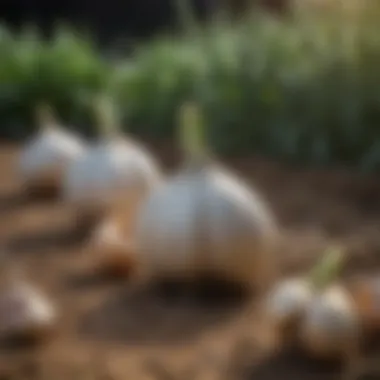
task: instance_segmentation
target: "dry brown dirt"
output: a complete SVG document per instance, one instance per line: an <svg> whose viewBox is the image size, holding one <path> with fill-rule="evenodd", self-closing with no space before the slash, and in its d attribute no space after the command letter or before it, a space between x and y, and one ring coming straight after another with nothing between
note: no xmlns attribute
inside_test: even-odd
<svg viewBox="0 0 380 380"><path fill-rule="evenodd" d="M16 147L1 145L0 150L0 248L6 249L34 282L39 285L57 302L61 315L57 331L53 339L39 347L31 348L0 346L0 379L67 379L193 380L248 380L252 379L263 380L324 380L336 378L339 369L306 361L294 353L273 354L268 343L268 332L264 321L259 318L254 298L240 302L232 296L212 302L216 295L205 302L178 297L174 294L162 296L155 291L141 288L126 281L107 281L91 274L91 256L83 254L83 243L73 238L73 212L57 200L23 202L12 167L17 151ZM375 272L380 266L380 180L374 177L354 175L345 170L306 170L255 158L234 160L228 163L264 193L273 206L285 233L278 252L284 262L284 272L299 271L311 264L323 248L334 241L346 245L350 255L346 275ZM170 170L179 162L177 153L169 146L152 149ZM379 378L372 367L362 379Z"/></svg>

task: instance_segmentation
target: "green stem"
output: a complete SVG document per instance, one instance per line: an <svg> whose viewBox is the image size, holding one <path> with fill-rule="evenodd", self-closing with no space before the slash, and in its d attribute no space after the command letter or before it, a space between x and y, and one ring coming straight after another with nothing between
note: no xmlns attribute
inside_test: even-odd
<svg viewBox="0 0 380 380"><path fill-rule="evenodd" d="M190 159L201 160L207 156L207 148L204 133L204 119L200 109L195 103L187 103L182 106L180 113L180 137L182 149L183 149Z"/></svg>
<svg viewBox="0 0 380 380"><path fill-rule="evenodd" d="M99 134L103 137L107 138L117 136L119 131L119 127L116 118L115 114L115 110L111 100L108 97L102 96L95 98L94 105L94 111Z"/></svg>
<svg viewBox="0 0 380 380"><path fill-rule="evenodd" d="M344 258L344 254L343 250L338 247L330 247L322 258L320 262L312 269L309 275L309 279L313 286L317 290L322 290L332 282L333 282L341 270L343 265Z"/></svg>

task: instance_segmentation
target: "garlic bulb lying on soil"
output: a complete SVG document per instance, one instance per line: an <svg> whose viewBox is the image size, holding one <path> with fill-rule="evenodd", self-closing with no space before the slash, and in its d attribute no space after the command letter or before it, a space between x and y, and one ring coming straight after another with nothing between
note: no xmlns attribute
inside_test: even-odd
<svg viewBox="0 0 380 380"><path fill-rule="evenodd" d="M330 256L331 262L326 261L326 266L314 275L314 295L306 310L300 326L300 339L306 351L310 352L313 356L329 359L336 358L347 359L347 356L352 356L357 351L361 329L361 321L355 301L349 291L342 285L336 283L330 285L340 265L340 255L338 250L335 255Z"/></svg>
<svg viewBox="0 0 380 380"><path fill-rule="evenodd" d="M136 265L136 253L133 245L123 233L123 229L118 225L116 220L110 218L101 224L95 231L91 239L89 247L89 254L94 255L94 260L99 271L111 275L124 277L130 275Z"/></svg>
<svg viewBox="0 0 380 380"><path fill-rule="evenodd" d="M265 305L265 316L274 329L274 333L277 334L277 338L283 340L287 340L294 337L296 329L313 296L313 290L311 285L307 279L301 278L292 278L281 282L271 291Z"/></svg>
<svg viewBox="0 0 380 380"><path fill-rule="evenodd" d="M361 331L361 321L354 301L350 293L343 286L335 285L316 295L307 309L304 320L301 326L300 335L304 348L314 356L327 359L335 358L346 359L352 359L352 356L357 354L358 345Z"/></svg>
<svg viewBox="0 0 380 380"><path fill-rule="evenodd" d="M40 106L37 111L40 130L37 135L23 148L19 157L18 166L18 171L21 179L26 189L31 191L48 190L58 191L61 187L63 174L68 165L80 157L84 151L84 145L80 138L74 134L64 130L58 125L54 118L50 109L44 106Z"/></svg>
<svg viewBox="0 0 380 380"><path fill-rule="evenodd" d="M160 179L158 166L149 153L130 139L123 139L117 129L110 103L103 99L95 105L101 132L101 139L87 150L86 154L70 166L65 177L64 186L64 198L76 206L80 213L92 215L97 215L113 208L123 207L123 201L131 197L142 199Z"/></svg>
<svg viewBox="0 0 380 380"><path fill-rule="evenodd" d="M144 204L138 217L136 240L142 267L153 277L161 277L192 278L210 274L224 279L237 281L242 284L262 285L275 267L272 245L277 232L275 222L261 199L237 178L230 174L208 155L201 136L201 116L196 107L189 105L184 107L182 113L181 129L187 160L184 166L176 176L152 193Z"/></svg>
<svg viewBox="0 0 380 380"><path fill-rule="evenodd" d="M0 336L3 338L22 338L38 340L43 339L52 332L56 321L56 310L45 296L32 286L16 277L12 273L7 275L3 276L0 292Z"/></svg>
<svg viewBox="0 0 380 380"><path fill-rule="evenodd" d="M306 311L309 307L319 288L324 285L334 276L339 268L342 257L339 251L328 251L311 271L308 275L283 280L274 286L266 298L264 308L265 317L271 324L280 339L287 340L295 337L297 329Z"/></svg>

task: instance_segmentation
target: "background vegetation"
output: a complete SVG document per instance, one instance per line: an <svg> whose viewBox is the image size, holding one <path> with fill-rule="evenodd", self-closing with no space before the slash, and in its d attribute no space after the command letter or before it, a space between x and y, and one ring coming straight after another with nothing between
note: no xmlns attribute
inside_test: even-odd
<svg viewBox="0 0 380 380"><path fill-rule="evenodd" d="M210 142L216 150L228 154L256 152L281 158L318 164L346 162L363 170L377 170L380 166L380 29L378 8L373 7L366 11L353 13L340 11L295 13L282 18L272 18L256 12L237 24L222 18L216 20L207 28L195 28L191 34L174 37L160 37L137 48L131 57L106 58L99 53L89 37L61 28L48 42L42 39L37 32L29 29L17 34L11 33L4 28L0 33L0 135L4 138L22 138L33 132L33 109L39 100L48 100L57 110L63 119L86 133L92 132L88 100L93 93L104 89L112 93L120 106L122 119L132 132L144 137L165 138L172 136L176 109L185 98L194 97L203 105L209 121Z"/></svg>

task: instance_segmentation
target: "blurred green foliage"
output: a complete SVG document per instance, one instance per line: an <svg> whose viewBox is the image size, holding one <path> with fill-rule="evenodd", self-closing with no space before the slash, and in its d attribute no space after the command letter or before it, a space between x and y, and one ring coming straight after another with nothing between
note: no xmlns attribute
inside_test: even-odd
<svg viewBox="0 0 380 380"><path fill-rule="evenodd" d="M72 120L83 124L86 120L85 107L87 94L100 90L108 83L109 69L92 44L91 40L63 28L59 29L54 37L48 41L44 41L33 28L26 28L21 34L13 35L3 27L0 31L0 136L11 138L21 138L31 133L34 129L34 112L36 105L42 101L47 102L56 109L59 116L65 120Z"/></svg>
<svg viewBox="0 0 380 380"><path fill-rule="evenodd" d="M129 130L141 136L164 138L173 136L177 108L190 97L195 97L203 107L209 124L209 143L217 151L229 154L254 152L284 159L320 164L344 162L364 170L378 170L380 165L380 13L376 8L366 12L348 13L341 12L293 14L281 20L255 13L233 25L225 20L216 21L206 29L198 30L191 35L162 37L140 47L132 57L117 62L105 61L89 40L66 30L59 30L53 40L44 43L31 29L18 36L0 31L0 134L4 136L23 136L31 132L33 109L38 100L47 100L58 110L61 117L75 125L90 125L88 101L90 95L100 90L106 90L112 94L120 107L122 119Z"/></svg>

